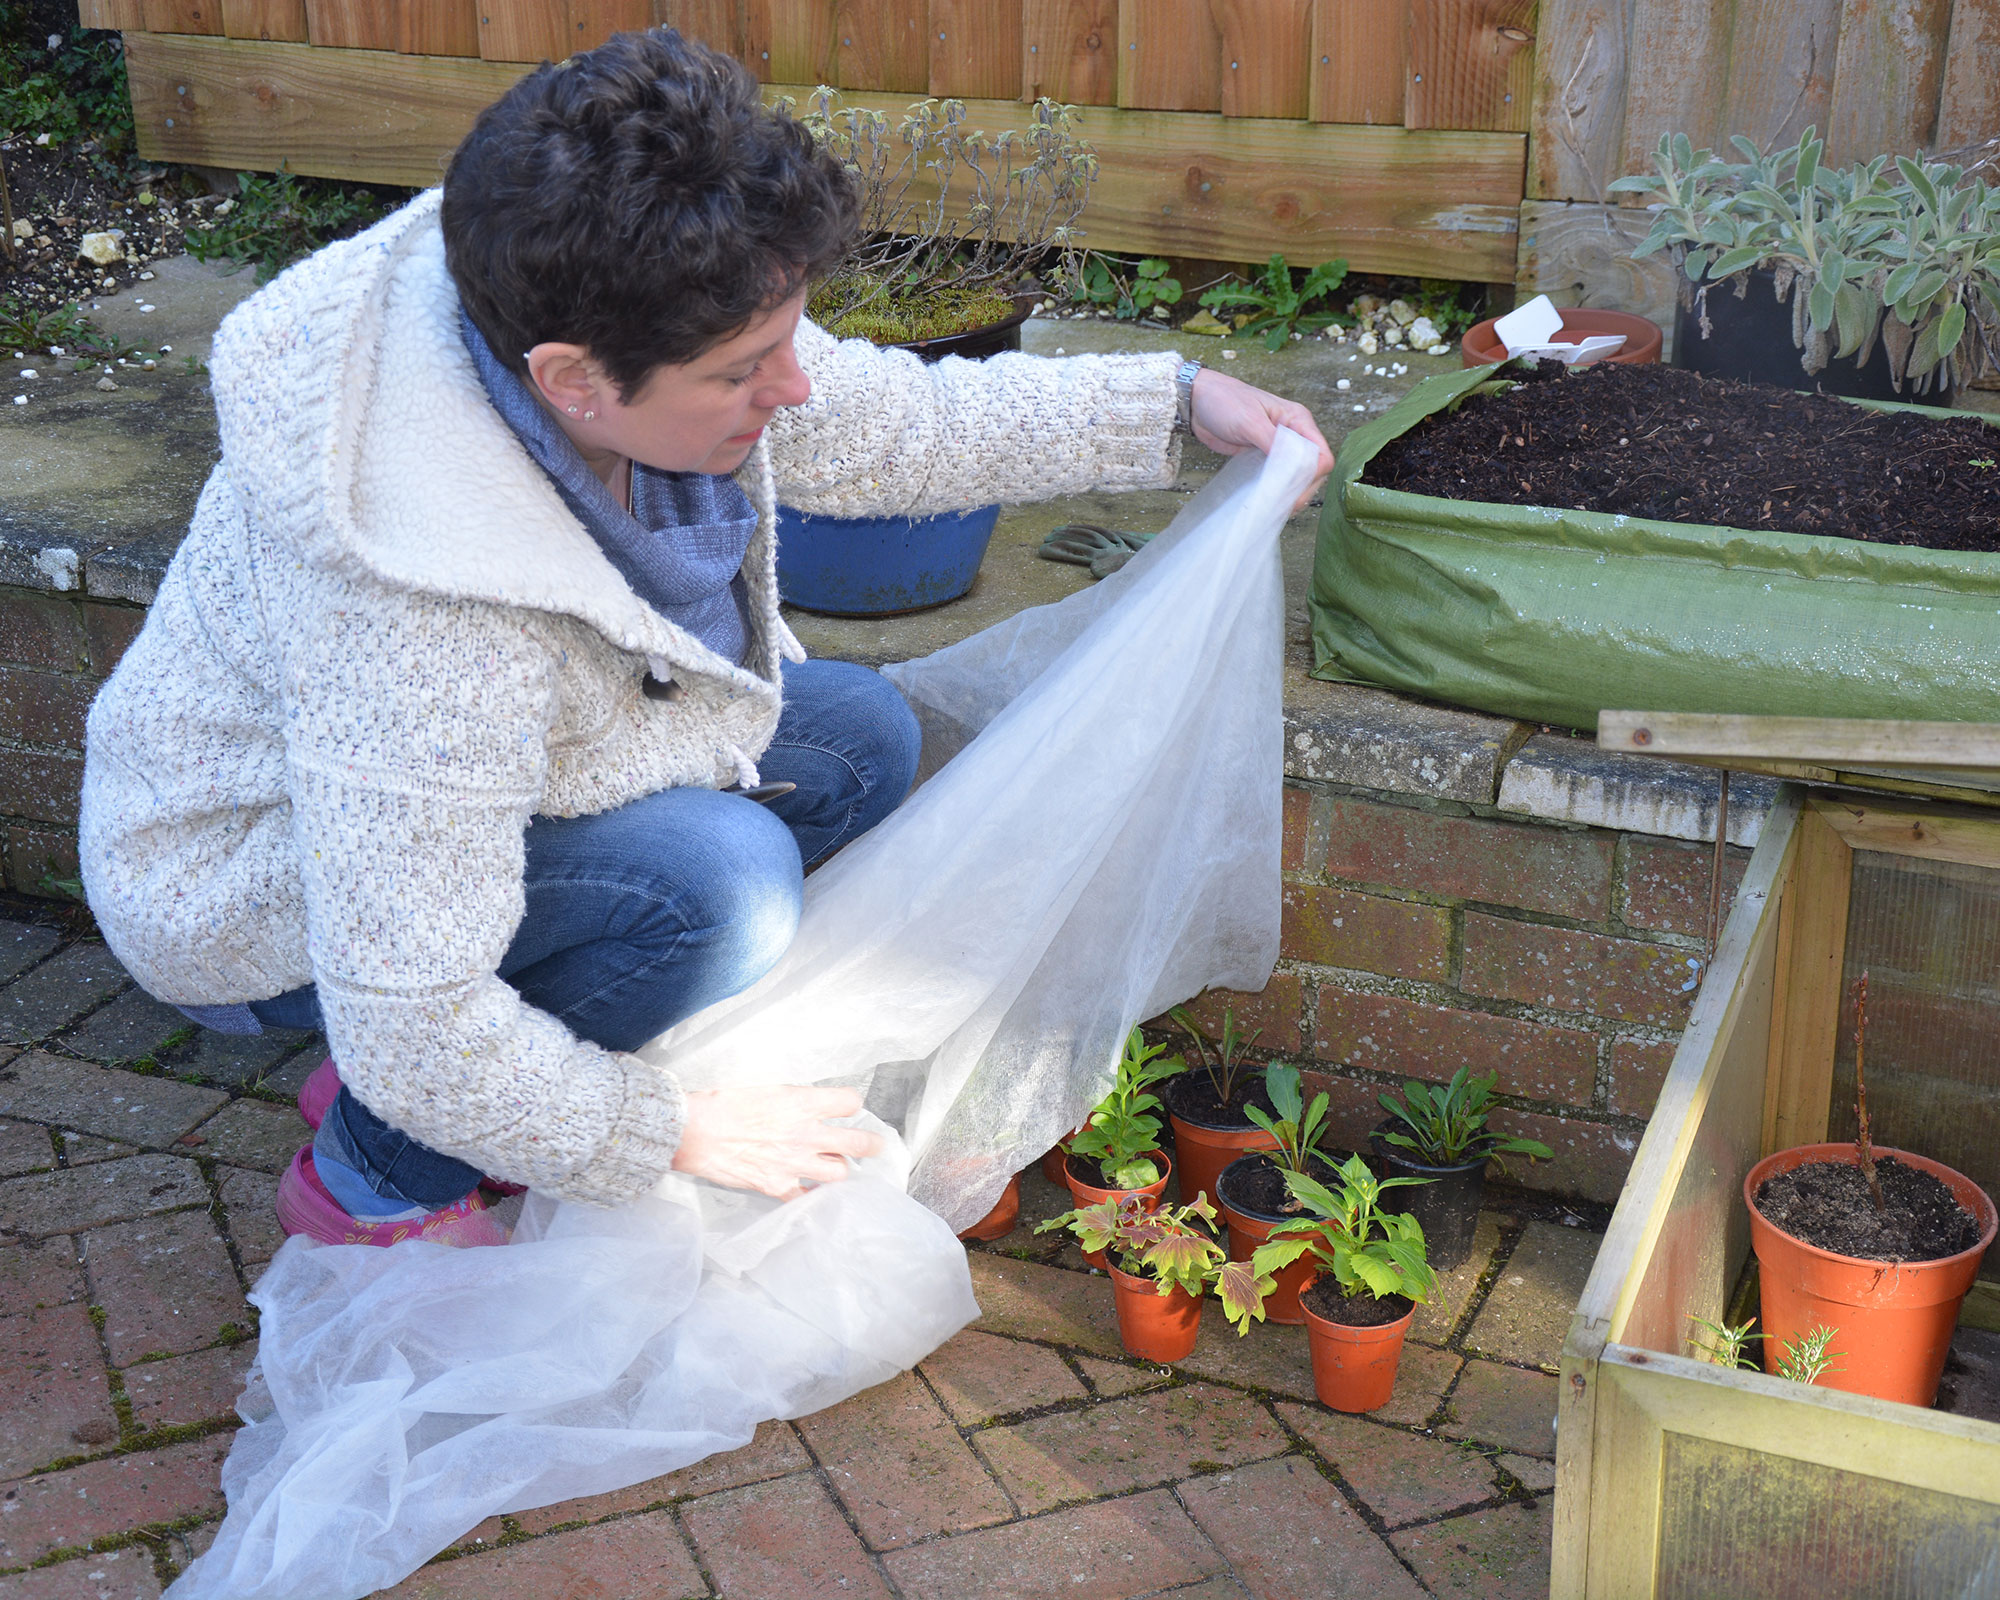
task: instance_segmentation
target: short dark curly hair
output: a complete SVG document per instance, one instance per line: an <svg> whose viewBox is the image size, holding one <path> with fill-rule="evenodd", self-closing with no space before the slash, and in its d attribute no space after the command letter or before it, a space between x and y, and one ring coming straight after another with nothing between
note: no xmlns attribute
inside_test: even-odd
<svg viewBox="0 0 2000 1600"><path fill-rule="evenodd" d="M615 35L605 46L532 72L482 113L448 166L441 210L447 262L466 312L500 360L524 373L524 353L542 341L572 342L588 349L629 402L659 365L688 363L834 267L850 248L858 226L859 200L849 175L794 120L763 107L757 83L739 63L669 29Z"/></svg>

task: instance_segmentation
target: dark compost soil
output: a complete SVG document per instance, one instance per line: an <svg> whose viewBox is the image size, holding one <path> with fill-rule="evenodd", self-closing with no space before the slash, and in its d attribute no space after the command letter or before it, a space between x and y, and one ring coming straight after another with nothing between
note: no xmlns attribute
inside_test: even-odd
<svg viewBox="0 0 2000 1600"><path fill-rule="evenodd" d="M1509 369L1520 385L1502 393L1474 393L1453 412L1437 413L1383 449L1362 474L1367 484L1445 498L1595 511L1656 520L1851 538L1874 542L1982 552L2000 551L2000 430L1978 420L1872 412L1835 398L1707 377L1659 365L1595 364L1576 370L1548 361L1531 370Z"/></svg>
<svg viewBox="0 0 2000 1600"><path fill-rule="evenodd" d="M1849 1257L1875 1261L1930 1261L1957 1254L1977 1244L1981 1227L1938 1178L1888 1156L1876 1160L1886 1208L1878 1212L1858 1164L1841 1161L1811 1162L1772 1177L1757 1191L1756 1205L1765 1218L1788 1234L1818 1248Z"/></svg>
<svg viewBox="0 0 2000 1600"><path fill-rule="evenodd" d="M1166 1084L1163 1094L1164 1102L1171 1113L1197 1126L1213 1129L1248 1129L1254 1126L1243 1109L1252 1104L1275 1120L1276 1113L1266 1094L1262 1071L1238 1071L1227 1105L1216 1094L1208 1073L1198 1067Z"/></svg>
<svg viewBox="0 0 2000 1600"><path fill-rule="evenodd" d="M1283 1170L1266 1154L1253 1152L1226 1167L1218 1186L1226 1189L1225 1201L1240 1212L1262 1218L1290 1218L1305 1214L1303 1205L1293 1197L1284 1182ZM1321 1183L1331 1185L1338 1182L1337 1163L1317 1155L1308 1158L1308 1173Z"/></svg>
<svg viewBox="0 0 2000 1600"><path fill-rule="evenodd" d="M1326 1320L1353 1327L1373 1327L1395 1322L1411 1310L1413 1302L1405 1296L1395 1295L1378 1298L1365 1294L1344 1296L1331 1276L1320 1276L1301 1297L1302 1304L1315 1314Z"/></svg>

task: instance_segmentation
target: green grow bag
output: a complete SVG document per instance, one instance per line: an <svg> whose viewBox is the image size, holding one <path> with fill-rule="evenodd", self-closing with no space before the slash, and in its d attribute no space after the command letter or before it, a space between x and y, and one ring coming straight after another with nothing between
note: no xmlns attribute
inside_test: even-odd
<svg viewBox="0 0 2000 1600"><path fill-rule="evenodd" d="M1946 552L1825 537L1653 521L1601 513L1448 500L1360 484L1367 462L1393 440L1494 374L1490 366L1427 379L1386 414L1359 427L1345 440L1319 526L1311 601L1317 678L1374 684L1517 718L1591 730L1601 709L1978 721L2000 721L2000 555Z"/></svg>

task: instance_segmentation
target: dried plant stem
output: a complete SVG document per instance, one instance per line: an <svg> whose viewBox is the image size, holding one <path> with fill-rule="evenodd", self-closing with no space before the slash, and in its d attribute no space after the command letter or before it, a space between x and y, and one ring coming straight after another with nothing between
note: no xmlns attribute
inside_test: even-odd
<svg viewBox="0 0 2000 1600"><path fill-rule="evenodd" d="M1855 1061L1858 1159L1878 1212L1885 1209L1885 1202L1874 1160L1865 1092L1864 1057L1868 975L1865 970L1854 985L1855 1023Z"/></svg>

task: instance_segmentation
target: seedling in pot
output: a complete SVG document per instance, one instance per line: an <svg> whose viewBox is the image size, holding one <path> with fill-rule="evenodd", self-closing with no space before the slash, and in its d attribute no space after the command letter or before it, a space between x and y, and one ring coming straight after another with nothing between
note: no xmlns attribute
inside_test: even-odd
<svg viewBox="0 0 2000 1600"><path fill-rule="evenodd" d="M1136 1026L1128 1035L1113 1088L1092 1113L1084 1129L1070 1140L1070 1153L1097 1161L1114 1189L1139 1189L1159 1181L1161 1174L1151 1155L1158 1150L1162 1119L1150 1114L1162 1105L1150 1088L1186 1070L1184 1059L1166 1054L1166 1046L1148 1046Z"/></svg>
<svg viewBox="0 0 2000 1600"><path fill-rule="evenodd" d="M1801 1384L1811 1384L1832 1368L1832 1358L1836 1353L1830 1347L1837 1330L1827 1325L1819 1325L1794 1341L1785 1343L1775 1369L1775 1375Z"/></svg>
<svg viewBox="0 0 2000 1600"><path fill-rule="evenodd" d="M1497 1074L1472 1077L1462 1066L1442 1088L1408 1080L1400 1097L1385 1094L1378 1099L1382 1107L1404 1125L1404 1130L1382 1132L1382 1141L1408 1151L1423 1165L1449 1168L1477 1158L1516 1154L1535 1159L1551 1159L1553 1150L1536 1140L1494 1134L1487 1126Z"/></svg>
<svg viewBox="0 0 2000 1600"><path fill-rule="evenodd" d="M1264 1300L1273 1283L1250 1263L1231 1261L1211 1233L1217 1214L1204 1196L1184 1206L1147 1212L1136 1198L1121 1196L1042 1221L1036 1233L1068 1227L1086 1252L1105 1252L1127 1274L1152 1280L1159 1295L1166 1296L1177 1290L1199 1299L1212 1289L1219 1295L1226 1316L1242 1336L1252 1321L1264 1319Z"/></svg>
<svg viewBox="0 0 2000 1600"><path fill-rule="evenodd" d="M1767 1336L1750 1332L1754 1319L1735 1325L1714 1322L1696 1315L1689 1319L1709 1336L1705 1339L1690 1338L1690 1352L1697 1359L1728 1368L1760 1370L1759 1360L1747 1353L1747 1346ZM1791 1381L1810 1385L1832 1368L1833 1351L1830 1346L1838 1331L1822 1323L1797 1339L1784 1343L1773 1374Z"/></svg>
<svg viewBox="0 0 2000 1600"><path fill-rule="evenodd" d="M1360 1155L1352 1155L1337 1169L1336 1188L1324 1185L1300 1170L1288 1170L1285 1184L1308 1215L1276 1226L1251 1259L1258 1274L1276 1273L1310 1252L1322 1272L1332 1277L1344 1297L1352 1298L1365 1291L1376 1299L1400 1294L1415 1302L1426 1302L1439 1286L1428 1262L1423 1230L1414 1217L1381 1211L1378 1201L1384 1189L1426 1181L1407 1178L1377 1179Z"/></svg>
<svg viewBox="0 0 2000 1600"><path fill-rule="evenodd" d="M1325 1120L1330 1101L1325 1091L1315 1096L1309 1107L1304 1105L1299 1068L1283 1063L1275 1063L1266 1071L1266 1093L1277 1116L1273 1118L1256 1105L1246 1107L1246 1115L1277 1142L1277 1148L1264 1154L1287 1174L1288 1184L1292 1175L1307 1176L1309 1160L1321 1154L1316 1145L1325 1132Z"/></svg>
<svg viewBox="0 0 2000 1600"><path fill-rule="evenodd" d="M1690 1336L1690 1354L1696 1359L1731 1369L1758 1369L1759 1363L1747 1351L1747 1345L1764 1337L1750 1332L1756 1323L1752 1318L1736 1325L1715 1322L1692 1314L1689 1320L1708 1336L1704 1339Z"/></svg>
<svg viewBox="0 0 2000 1600"><path fill-rule="evenodd" d="M1254 1045L1262 1030L1246 1035L1237 1030L1232 1008L1225 1008L1215 1059L1211 1058L1198 1023L1187 1007L1174 1007L1169 1013L1170 1018L1187 1033L1194 1044L1204 1072L1220 1105L1227 1107L1234 1096L1237 1079L1245 1064L1241 1058L1242 1051Z"/></svg>

